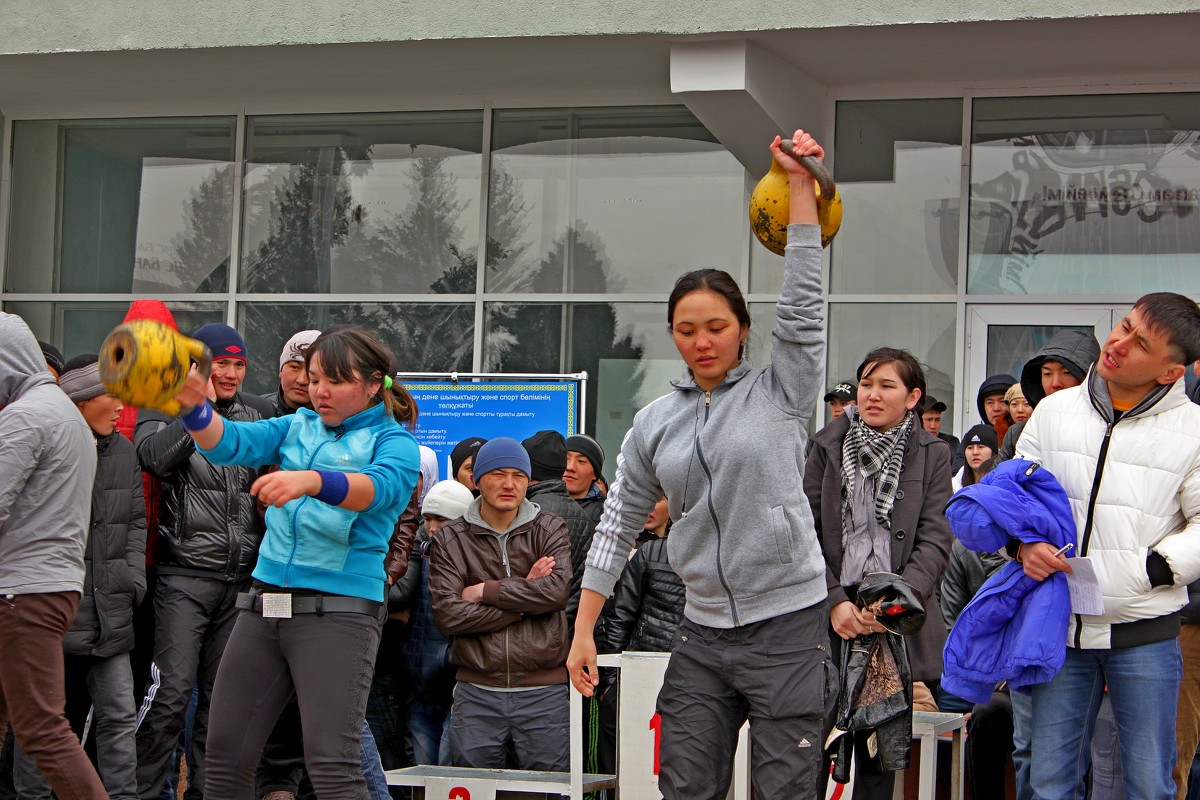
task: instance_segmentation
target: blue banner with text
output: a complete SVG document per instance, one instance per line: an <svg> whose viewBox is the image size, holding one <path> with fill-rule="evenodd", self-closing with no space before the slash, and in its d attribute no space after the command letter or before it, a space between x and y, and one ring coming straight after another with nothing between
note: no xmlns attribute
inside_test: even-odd
<svg viewBox="0 0 1200 800"><path fill-rule="evenodd" d="M578 433L580 384L576 381L544 382L489 380L485 382L415 382L404 384L417 402L419 414L415 435L419 443L437 452L440 480L450 479L450 453L458 442L471 437L491 438L509 436L520 441L541 430L556 430L565 437Z"/></svg>

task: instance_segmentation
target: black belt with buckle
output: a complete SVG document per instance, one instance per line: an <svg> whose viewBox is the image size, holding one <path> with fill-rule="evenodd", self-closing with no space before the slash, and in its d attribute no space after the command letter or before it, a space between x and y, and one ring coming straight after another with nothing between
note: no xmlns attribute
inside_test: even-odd
<svg viewBox="0 0 1200 800"><path fill-rule="evenodd" d="M383 603L362 598L334 595L317 594L313 595L263 591L263 592L240 592L236 602L236 608L257 612L268 618L288 618L295 614L356 613L379 616Z"/></svg>

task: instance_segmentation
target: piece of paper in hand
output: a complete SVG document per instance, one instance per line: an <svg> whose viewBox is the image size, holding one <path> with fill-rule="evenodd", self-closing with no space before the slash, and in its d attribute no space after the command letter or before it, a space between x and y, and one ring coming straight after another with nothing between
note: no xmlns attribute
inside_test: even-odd
<svg viewBox="0 0 1200 800"><path fill-rule="evenodd" d="M1073 572L1066 574L1070 597L1072 613L1084 615L1104 615L1104 602L1093 562L1088 557L1076 557L1068 560Z"/></svg>

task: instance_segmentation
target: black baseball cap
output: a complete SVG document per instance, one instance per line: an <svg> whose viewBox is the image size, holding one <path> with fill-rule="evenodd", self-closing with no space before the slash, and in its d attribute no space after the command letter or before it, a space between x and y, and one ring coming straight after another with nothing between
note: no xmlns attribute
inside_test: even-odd
<svg viewBox="0 0 1200 800"><path fill-rule="evenodd" d="M854 385L849 381L838 383L825 394L824 398L824 402L829 402L835 398L844 401L856 400L856 393Z"/></svg>
<svg viewBox="0 0 1200 800"><path fill-rule="evenodd" d="M945 403L938 400L931 395L926 395L925 398L924 410L928 412L942 412L946 411L948 407Z"/></svg>

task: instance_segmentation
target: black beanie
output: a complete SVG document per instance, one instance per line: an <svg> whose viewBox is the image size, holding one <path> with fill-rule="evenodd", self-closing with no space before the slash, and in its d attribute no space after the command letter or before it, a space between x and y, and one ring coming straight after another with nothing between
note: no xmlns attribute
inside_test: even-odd
<svg viewBox="0 0 1200 800"><path fill-rule="evenodd" d="M45 362L51 367L60 375L64 371L65 363L64 357L57 347L45 341L38 340Z"/></svg>
<svg viewBox="0 0 1200 800"><path fill-rule="evenodd" d="M522 444L529 456L531 464L531 480L537 481L561 479L566 467L566 441L560 433L550 430L542 430L523 440Z"/></svg>
<svg viewBox="0 0 1200 800"><path fill-rule="evenodd" d="M576 452L588 459L592 466L596 475L600 477L603 469L605 454L601 445L591 437L580 434L566 438L566 450Z"/></svg>
<svg viewBox="0 0 1200 800"><path fill-rule="evenodd" d="M458 443L452 450L451 455L452 474L449 477L455 480L464 462L475 454L481 446L488 440L480 437L471 437Z"/></svg>
<svg viewBox="0 0 1200 800"><path fill-rule="evenodd" d="M995 429L989 425L979 424L969 429L963 437L961 443L961 452L965 454L966 447L973 444L981 444L988 447L992 450L993 456L997 454L999 448L997 435Z"/></svg>

